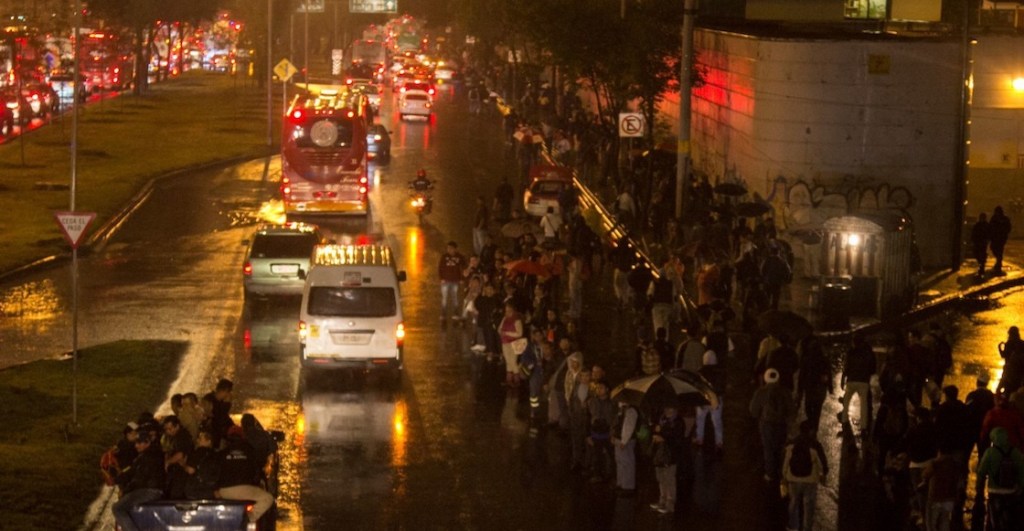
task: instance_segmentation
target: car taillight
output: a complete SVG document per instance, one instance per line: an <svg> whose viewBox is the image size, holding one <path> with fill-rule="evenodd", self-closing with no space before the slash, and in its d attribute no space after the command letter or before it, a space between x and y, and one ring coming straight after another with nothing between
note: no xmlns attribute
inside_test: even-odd
<svg viewBox="0 0 1024 531"><path fill-rule="evenodd" d="M405 336L405 329L403 323L399 323L396 328L395 337L396 335L396 343L398 347L401 347L403 344Z"/></svg>
<svg viewBox="0 0 1024 531"><path fill-rule="evenodd" d="M365 195L367 192L367 187L365 186L360 186L359 191L359 193Z"/></svg>
<svg viewBox="0 0 1024 531"><path fill-rule="evenodd" d="M243 333L243 345L246 350L251 349L252 345L252 340L251 329L246 328Z"/></svg>
<svg viewBox="0 0 1024 531"><path fill-rule="evenodd" d="M291 192L290 186L284 185L281 188L281 192L283 196L290 196Z"/></svg>
<svg viewBox="0 0 1024 531"><path fill-rule="evenodd" d="M435 89L432 89L432 88L428 90L428 92L430 95L434 95L435 93Z"/></svg>
<svg viewBox="0 0 1024 531"><path fill-rule="evenodd" d="M308 330L307 326L305 322L300 320L298 324L298 333L300 340L304 341L308 335Z"/></svg>
<svg viewBox="0 0 1024 531"><path fill-rule="evenodd" d="M305 112L301 109L296 109L291 112L289 116L290 120L294 123L301 123L305 118Z"/></svg>
<svg viewBox="0 0 1024 531"><path fill-rule="evenodd" d="M366 184L368 181L366 176L362 176L359 181L361 185L362 184Z"/></svg>
<svg viewBox="0 0 1024 531"><path fill-rule="evenodd" d="M252 262L246 261L243 266L243 274L246 276L251 276L253 271L253 269L251 263Z"/></svg>
<svg viewBox="0 0 1024 531"><path fill-rule="evenodd" d="M425 106L425 108L430 108L433 106L429 103L426 103Z"/></svg>

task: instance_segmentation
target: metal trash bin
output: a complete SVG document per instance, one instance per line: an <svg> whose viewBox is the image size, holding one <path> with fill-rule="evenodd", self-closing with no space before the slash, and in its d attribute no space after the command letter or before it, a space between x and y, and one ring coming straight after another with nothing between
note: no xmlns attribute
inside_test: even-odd
<svg viewBox="0 0 1024 531"><path fill-rule="evenodd" d="M820 296L821 308L820 317L822 330L845 330L850 328L850 311L851 287L843 283L826 283L822 288Z"/></svg>

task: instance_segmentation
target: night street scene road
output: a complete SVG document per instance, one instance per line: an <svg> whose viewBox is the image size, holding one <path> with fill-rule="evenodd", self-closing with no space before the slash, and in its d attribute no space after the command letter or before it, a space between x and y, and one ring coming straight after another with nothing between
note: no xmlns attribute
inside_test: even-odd
<svg viewBox="0 0 1024 531"><path fill-rule="evenodd" d="M1023 10L1016 3L859 0L699 2L695 0L209 0L0 0L0 385L0 530L435 530L1024 531L1024 240L1015 226L1024 223Z"/></svg>

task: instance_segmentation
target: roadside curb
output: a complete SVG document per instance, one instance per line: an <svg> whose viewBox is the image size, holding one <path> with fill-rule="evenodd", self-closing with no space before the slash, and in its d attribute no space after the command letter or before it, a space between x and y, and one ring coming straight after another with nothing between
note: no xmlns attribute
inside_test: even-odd
<svg viewBox="0 0 1024 531"><path fill-rule="evenodd" d="M863 333L870 334L879 332L890 327L903 327L930 317L953 308L969 299L986 296L1018 287L1024 286L1024 273L1012 277L1008 277L965 289L957 291L920 305L897 317L887 320L867 324L847 330L823 332L818 333L823 337L834 339L846 339L855 333Z"/></svg>
<svg viewBox="0 0 1024 531"><path fill-rule="evenodd" d="M93 232L79 249L79 255L87 255L94 251L102 249L110 239L138 209L151 194L156 184L163 180L180 177L192 172L218 169L274 155L277 150L270 150L261 154L255 153L203 163L183 168L176 169L154 177L145 182L140 189L120 210L116 212L101 226ZM6 282L16 278L67 263L71 258L71 252L46 256L10 270L0 272L0 282Z"/></svg>

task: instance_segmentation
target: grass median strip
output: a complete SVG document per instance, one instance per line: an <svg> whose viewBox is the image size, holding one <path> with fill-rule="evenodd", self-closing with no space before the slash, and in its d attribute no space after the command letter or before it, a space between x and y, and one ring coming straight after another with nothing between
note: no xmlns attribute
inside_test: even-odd
<svg viewBox="0 0 1024 531"><path fill-rule="evenodd" d="M119 211L149 179L175 170L243 156L266 153L266 92L242 78L197 71L153 86L147 94L138 97L128 94L83 106L79 127L76 210L98 212L92 231ZM71 116L67 114L40 128L0 146L0 233L4 234L5 252L0 255L0 271L7 271L42 257L69 251L52 216L54 211L67 210L69 206Z"/></svg>
<svg viewBox="0 0 1024 531"><path fill-rule="evenodd" d="M79 428L69 436L67 428L71 418L72 361L44 360L0 370L0 417L3 421L0 439L0 526L4 529L32 530L73 529L79 525L89 504L95 497L101 483L98 464L101 454L119 438L125 423L136 418L141 411L155 406L164 400L169 386L176 376L178 364L187 347L184 342L160 341L121 341L80 350L78 388Z"/></svg>

